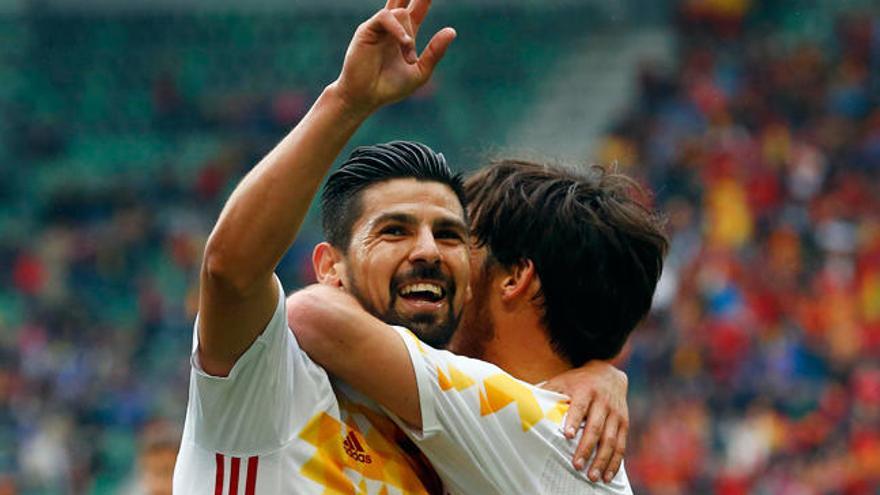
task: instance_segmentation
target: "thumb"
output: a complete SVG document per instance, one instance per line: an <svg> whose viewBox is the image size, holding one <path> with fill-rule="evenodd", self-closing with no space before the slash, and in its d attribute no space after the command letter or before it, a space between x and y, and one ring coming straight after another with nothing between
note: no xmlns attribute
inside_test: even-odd
<svg viewBox="0 0 880 495"><path fill-rule="evenodd" d="M447 27L442 29L434 35L420 56L418 62L419 68L426 79L432 74L434 69L444 55L447 49L457 35L456 31L452 27Z"/></svg>

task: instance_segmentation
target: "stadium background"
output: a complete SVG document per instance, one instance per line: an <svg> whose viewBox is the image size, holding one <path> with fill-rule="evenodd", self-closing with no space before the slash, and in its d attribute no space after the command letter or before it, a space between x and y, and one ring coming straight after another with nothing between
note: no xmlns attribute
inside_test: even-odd
<svg viewBox="0 0 880 495"><path fill-rule="evenodd" d="M614 163L652 186L674 241L652 316L633 336L620 364L629 372L631 420L627 468L636 493L876 494L880 485L880 8L871 1L502 1L437 2L427 29L453 24L460 34L431 83L412 98L380 112L355 136L354 145L404 138L424 141L466 170L509 148L584 162ZM197 271L204 241L232 185L300 118L323 86L335 77L352 30L375 6L356 1L227 2L0 1L0 494L130 493L138 451L149 431L183 424ZM320 236L313 216L278 270L291 287L309 282L308 252Z"/></svg>

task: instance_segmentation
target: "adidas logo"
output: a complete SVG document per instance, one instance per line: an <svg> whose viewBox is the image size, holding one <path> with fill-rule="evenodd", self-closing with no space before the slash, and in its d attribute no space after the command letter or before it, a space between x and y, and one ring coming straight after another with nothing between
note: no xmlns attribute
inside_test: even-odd
<svg viewBox="0 0 880 495"><path fill-rule="evenodd" d="M348 456L358 462L369 464L372 462L371 456L367 454L365 450L355 435L354 431L349 431L343 443L344 450Z"/></svg>

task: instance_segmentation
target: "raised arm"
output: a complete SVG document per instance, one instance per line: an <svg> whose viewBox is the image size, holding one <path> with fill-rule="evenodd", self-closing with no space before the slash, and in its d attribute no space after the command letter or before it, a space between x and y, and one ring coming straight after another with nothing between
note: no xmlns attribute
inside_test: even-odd
<svg viewBox="0 0 880 495"><path fill-rule="evenodd" d="M414 39L430 2L426 0L389 0L387 6L358 27L349 46L339 78L327 87L304 118L238 185L227 202L210 236L205 250L200 279L199 326L199 358L204 372L225 377L270 320L278 295L272 274L277 264L294 239L318 187L340 151L364 120L380 107L406 97L427 81L456 33L450 28L443 29L434 36L420 56L416 56Z"/></svg>

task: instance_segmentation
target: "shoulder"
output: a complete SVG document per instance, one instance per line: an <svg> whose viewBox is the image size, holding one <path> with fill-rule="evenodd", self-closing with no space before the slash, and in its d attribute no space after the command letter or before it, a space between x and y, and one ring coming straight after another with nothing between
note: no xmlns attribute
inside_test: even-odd
<svg viewBox="0 0 880 495"><path fill-rule="evenodd" d="M519 414L523 426L527 430L545 420L553 426L540 429L547 434L557 431L568 408L568 398L563 395L517 379L493 363L463 356L444 350L436 349L422 342L410 331L401 327L394 327L406 342L414 361L421 361L426 374L430 376L441 394L474 395L481 415L488 416L512 405Z"/></svg>

